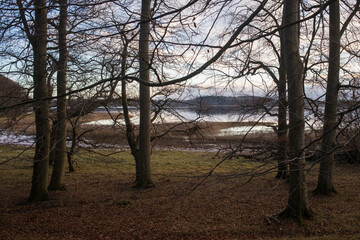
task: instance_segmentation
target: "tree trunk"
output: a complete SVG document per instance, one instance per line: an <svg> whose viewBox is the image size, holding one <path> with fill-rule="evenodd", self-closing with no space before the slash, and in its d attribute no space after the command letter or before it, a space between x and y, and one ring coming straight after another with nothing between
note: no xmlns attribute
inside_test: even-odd
<svg viewBox="0 0 360 240"><path fill-rule="evenodd" d="M68 164L69 168L69 172L75 172L73 156L75 151L75 149L77 142L77 127L76 129L77 119L74 124L70 119L70 123L72 127L71 130L71 146L68 152L67 153Z"/></svg>
<svg viewBox="0 0 360 240"><path fill-rule="evenodd" d="M140 118L139 141L139 159L136 163L136 187L140 188L144 188L153 187L153 183L151 178L150 163L150 131L151 127L150 116L151 111L150 100L150 89L147 85L140 84ZM149 44L151 9L150 10L151 0L142 0L141 19L140 28L139 51L140 73L140 78L146 82L150 82L149 59Z"/></svg>
<svg viewBox="0 0 360 240"><path fill-rule="evenodd" d="M305 164L305 159L303 150L304 144L304 103L303 68L299 52L299 23L288 26L284 30L284 49L286 64L286 70L288 82L289 108L289 157L290 161L289 165L290 169L289 182L289 192L287 208L279 215L285 217L294 218L301 222L304 217L309 218L312 214L310 208L309 210L307 195L307 188L304 170ZM299 1L289 0L284 0L283 21L284 25L288 25L297 22L299 19Z"/></svg>
<svg viewBox="0 0 360 240"><path fill-rule="evenodd" d="M288 149L287 134L288 130L287 121L287 113L286 82L286 76L285 59L284 52L283 35L282 37L283 31L281 31L280 36L281 47L279 72L278 91L279 98L278 109L278 143L277 152L278 170L276 178L287 179L288 177L288 155L287 157Z"/></svg>
<svg viewBox="0 0 360 240"><path fill-rule="evenodd" d="M136 185L133 187L139 187L138 184L141 180L142 179L137 176L139 176L140 166L139 145L139 141L135 137L134 129L134 125L131 123L129 114L127 98L127 86L126 79L122 79L122 103L124 115L124 118L126 126L126 137L132 154L135 160L136 168L136 181L135 179Z"/></svg>
<svg viewBox="0 0 360 240"><path fill-rule="evenodd" d="M334 149L336 142L336 129L338 97L339 77L340 55L340 18L339 1L336 0L329 5L330 11L329 41L330 39L329 48L329 58L328 77L326 94L323 133L322 143L320 157L320 167L317 186L314 192L315 194L328 195L336 192L336 191L333 185L332 177L334 157Z"/></svg>
<svg viewBox="0 0 360 240"><path fill-rule="evenodd" d="M53 120L50 134L50 143L49 160L49 165L52 166L54 165L55 157L55 149L57 138L57 128L56 130L57 125L57 121L55 120Z"/></svg>
<svg viewBox="0 0 360 240"><path fill-rule="evenodd" d="M67 61L68 52L67 51L67 42L66 38L67 34L67 0L59 0L60 9L59 32L59 56L57 78L57 128L56 126L57 134L57 139L55 147L55 158L52 176L48 190L65 190L64 179L64 175L66 155L66 138L67 134L66 121L66 83Z"/></svg>
<svg viewBox="0 0 360 240"><path fill-rule="evenodd" d="M131 122L129 114L128 104L127 97L127 84L126 79L122 79L121 92L121 97L125 123L126 127L126 137L132 154L135 160L136 166L136 173L138 173L139 163L139 144L138 139L135 138L134 127L134 126ZM128 49L128 40L124 34L124 48L122 53L121 74L122 77L126 75L126 64L128 52L127 47ZM136 178L135 182L137 183L141 180L139 179L138 178L138 174L136 174ZM134 186L137 187L137 185Z"/></svg>
<svg viewBox="0 0 360 240"><path fill-rule="evenodd" d="M47 59L47 15L46 0L34 0L35 12L35 29L34 38L32 42L34 58L34 99L37 100L34 105L36 132L36 141L34 161L33 167L32 186L28 201L30 202L48 200L49 196L47 189L47 180L49 164L49 106L49 102L46 100L39 100L48 97L48 91L46 81L47 69L46 71Z"/></svg>

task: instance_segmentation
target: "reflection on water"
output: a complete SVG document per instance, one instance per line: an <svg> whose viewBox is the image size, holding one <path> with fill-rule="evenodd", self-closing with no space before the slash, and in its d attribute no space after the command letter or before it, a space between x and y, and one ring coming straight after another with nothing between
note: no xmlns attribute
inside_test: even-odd
<svg viewBox="0 0 360 240"><path fill-rule="evenodd" d="M253 133L264 133L273 131L273 128L269 126L266 126L263 125L259 126L243 126L233 127L222 129L220 130L218 134L215 135L220 136L229 136L244 135L248 133L248 132Z"/></svg>
<svg viewBox="0 0 360 240"><path fill-rule="evenodd" d="M258 122L259 124L253 127L249 126L240 126L222 129L214 135L218 136L245 135L250 129L250 133L270 132L274 131L272 127L267 125L276 126L277 120L276 115L271 116L267 115L260 111L249 113L241 113L235 114L234 111L220 111L202 112L198 112L190 108L177 108L170 110L161 112L157 117L153 123L159 124L162 123L175 123L196 121L217 122L234 122L241 123ZM307 119L306 130L310 130L311 128L320 129L323 123L319 121L315 121L313 116L310 112L306 111L305 115ZM115 121L111 119L104 119L86 123L86 124L99 125L125 125L125 122L122 118ZM132 116L131 120L134 125L139 125L139 109L131 109L130 115ZM265 122L267 126L264 125ZM275 113L275 109L273 113Z"/></svg>
<svg viewBox="0 0 360 240"><path fill-rule="evenodd" d="M198 121L215 122L257 122L260 118L260 122L277 122L276 117L272 116L263 116L263 113L241 114L228 113L226 112L221 113L217 112L209 113L198 113L194 110L181 108L182 109L175 109L175 111L164 111L160 114L159 114L154 123L171 123L188 122L196 120ZM114 124L114 121L110 119L101 120L89 122L87 124L112 125ZM131 120L135 125L139 124L139 110L134 110L130 113L132 117ZM125 124L124 120L118 119L115 123L121 125Z"/></svg>
<svg viewBox="0 0 360 240"><path fill-rule="evenodd" d="M175 123L195 121L218 122L240 122L244 123L249 122L257 122L261 123L266 122L274 125L277 120L276 117L270 116L263 116L263 113L243 114L237 114L226 112L198 113L194 110L183 108L178 109L174 109L177 111L164 111L155 119L154 123ZM251 128L251 126L241 126L222 129L217 133L215 133L216 136L220 136L241 135L246 134L250 130L251 133L266 132L274 131L271 127L261 125L259 126L255 126ZM116 122L111 119L104 119L86 123L86 124L97 125L125 125L125 121L122 119L117 119ZM139 125L139 110L132 110L131 113L132 119L131 117L132 124Z"/></svg>

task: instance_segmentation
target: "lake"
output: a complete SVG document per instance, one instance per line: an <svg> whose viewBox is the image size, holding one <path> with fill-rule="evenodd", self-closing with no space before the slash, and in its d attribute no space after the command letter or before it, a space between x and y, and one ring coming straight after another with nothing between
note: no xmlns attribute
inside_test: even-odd
<svg viewBox="0 0 360 240"><path fill-rule="evenodd" d="M193 109L185 108L178 108L176 109L168 110L164 111L155 119L154 123L160 124L161 123L175 123L196 121L215 122L242 122L240 123L258 122L257 125L251 128L251 126L241 126L222 129L216 135L220 136L233 135L240 135L244 134L250 130L251 133L260 132L266 132L273 131L273 127L266 126L263 124L275 126L278 119L274 116L268 116L263 113L259 112L235 114L235 111L219 111L203 112L199 113ZM125 121L123 119L119 119L115 122L111 119L104 119L100 120L88 122L85 124L96 125L125 125ZM139 123L139 110L133 108L130 113L132 117L131 120L133 124L138 125ZM121 110L119 111L111 111L114 115L122 112ZM102 112L101 108L97 111Z"/></svg>

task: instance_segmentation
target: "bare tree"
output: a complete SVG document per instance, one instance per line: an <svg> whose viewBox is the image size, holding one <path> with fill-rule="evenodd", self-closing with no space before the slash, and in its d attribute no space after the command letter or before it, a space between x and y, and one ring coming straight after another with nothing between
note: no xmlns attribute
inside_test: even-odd
<svg viewBox="0 0 360 240"><path fill-rule="evenodd" d="M287 112L287 105L288 107L286 92L287 92L286 83L287 77L286 77L284 49L283 30L280 33L280 40L281 44L280 51L280 64L278 72L279 72L279 78L277 83L278 91L278 127L277 131L278 141L277 156L278 166L278 170L276 178L282 178L286 179L288 176L288 140L287 135L288 135Z"/></svg>
<svg viewBox="0 0 360 240"><path fill-rule="evenodd" d="M282 217L294 218L301 222L304 217L309 218L312 214L308 204L307 189L305 174L304 137L304 100L303 67L299 52L299 28L300 30L299 17L300 13L299 6L299 1L285 0L284 2L283 17L283 25L286 26L283 31L283 36L284 52L286 64L286 70L288 83L289 113L289 159L290 163L289 190L288 203L286 209L279 215Z"/></svg>
<svg viewBox="0 0 360 240"><path fill-rule="evenodd" d="M329 5L329 48L328 67L325 106L324 121L322 132L321 150L319 156L320 166L317 186L314 192L315 194L330 195L337 192L333 185L333 176L334 154L336 147L337 130L339 125L338 112L338 103L340 84L339 76L341 69L340 61L341 43L341 35L343 34L351 20L359 9L360 2L358 1L354 6L352 11L344 22L343 26L340 28L341 17L340 12L340 2L336 0ZM352 107L346 106L349 110Z"/></svg>
<svg viewBox="0 0 360 240"><path fill-rule="evenodd" d="M67 32L67 0L59 0L60 11L58 31L59 41L59 59L57 63L58 67L57 72L57 106L56 113L57 111L56 129L57 133L56 134L55 155L53 171L49 187L47 188L50 190L65 190L64 180L63 180L65 164L66 154L66 144L67 130L66 123L67 125L66 116L67 111L66 102L66 86L67 64L67 59L68 55L67 50L67 38L66 40Z"/></svg>
<svg viewBox="0 0 360 240"><path fill-rule="evenodd" d="M34 65L33 68L34 92L34 100L36 100L34 106L36 129L36 142L33 168L32 185L30 195L28 201L41 201L49 199L47 188L49 144L49 102L46 100L41 100L48 96L47 81L47 30L47 9L45 0L34 0L35 14L34 32L33 35L30 31L25 14L25 10L22 4L22 1L18 0L17 4L19 8L21 19L27 36L32 46L33 50Z"/></svg>
<svg viewBox="0 0 360 240"><path fill-rule="evenodd" d="M340 15L339 0L334 0L329 6L330 11L329 15L330 19L329 28L329 62L326 93L323 133L320 156L320 167L317 187L313 192L317 194L329 195L336 191L333 185L332 176L334 157L334 149L336 142L337 114L339 81L340 61Z"/></svg>
<svg viewBox="0 0 360 240"><path fill-rule="evenodd" d="M274 34L270 36L267 36L259 41L263 43L261 48L255 47L257 51L249 54L248 58L249 64L255 66L253 70L249 68L249 71L256 71L259 69L263 69L267 75L269 75L276 85L277 89L277 105L278 109L277 116L277 127L276 132L277 136L276 147L276 158L278 165L278 170L276 176L276 178L288 179L288 140L287 135L288 131L287 116L287 98L286 75L284 50L283 35L283 30L279 30L279 34ZM269 27L272 20L277 28L281 28L278 17L279 14L277 10L281 10L282 4L275 3L271 9L267 10L267 14L271 19L263 22L268 22L267 27ZM265 53L271 50L276 59L270 59L264 58ZM258 26L257 31L261 32L263 26ZM265 109L265 111L272 115L271 110Z"/></svg>
<svg viewBox="0 0 360 240"><path fill-rule="evenodd" d="M150 102L150 87L140 83L140 118L139 141L139 158L136 164L136 187L143 188L153 187L153 183L151 178L150 163L150 131L151 127L150 116L151 109ZM139 44L139 60L140 64L139 68L140 74L140 79L146 82L150 82L150 72L149 68L150 64L149 60L149 42L150 30L151 8L151 0L142 0L141 13L140 33Z"/></svg>

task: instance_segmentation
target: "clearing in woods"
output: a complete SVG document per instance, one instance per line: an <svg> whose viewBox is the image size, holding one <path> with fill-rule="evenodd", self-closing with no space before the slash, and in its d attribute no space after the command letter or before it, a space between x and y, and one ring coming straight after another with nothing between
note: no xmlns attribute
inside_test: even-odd
<svg viewBox="0 0 360 240"><path fill-rule="evenodd" d="M290 221L279 222L271 216L280 212L285 208L287 199L287 182L275 178L274 162L256 162L240 158L234 158L225 162L218 168L200 185L194 189L221 158L213 158L213 153L181 151L154 151L152 158L153 179L156 185L155 189L136 190L132 189L135 165L129 152L98 151L93 153L81 151L76 156L78 166L75 173L66 173L65 180L67 191L52 192L50 201L33 204L26 203L31 184L32 162L33 152L29 150L17 158L0 166L0 239L360 239L360 165L340 163L335 165L334 184L339 193L329 198L309 195L310 206L316 214L313 220L308 220L301 226L297 223ZM312 167L307 175L309 192L315 188L318 167ZM1 155L8 157L14 156L24 149L17 147L13 149L0 147Z"/></svg>

